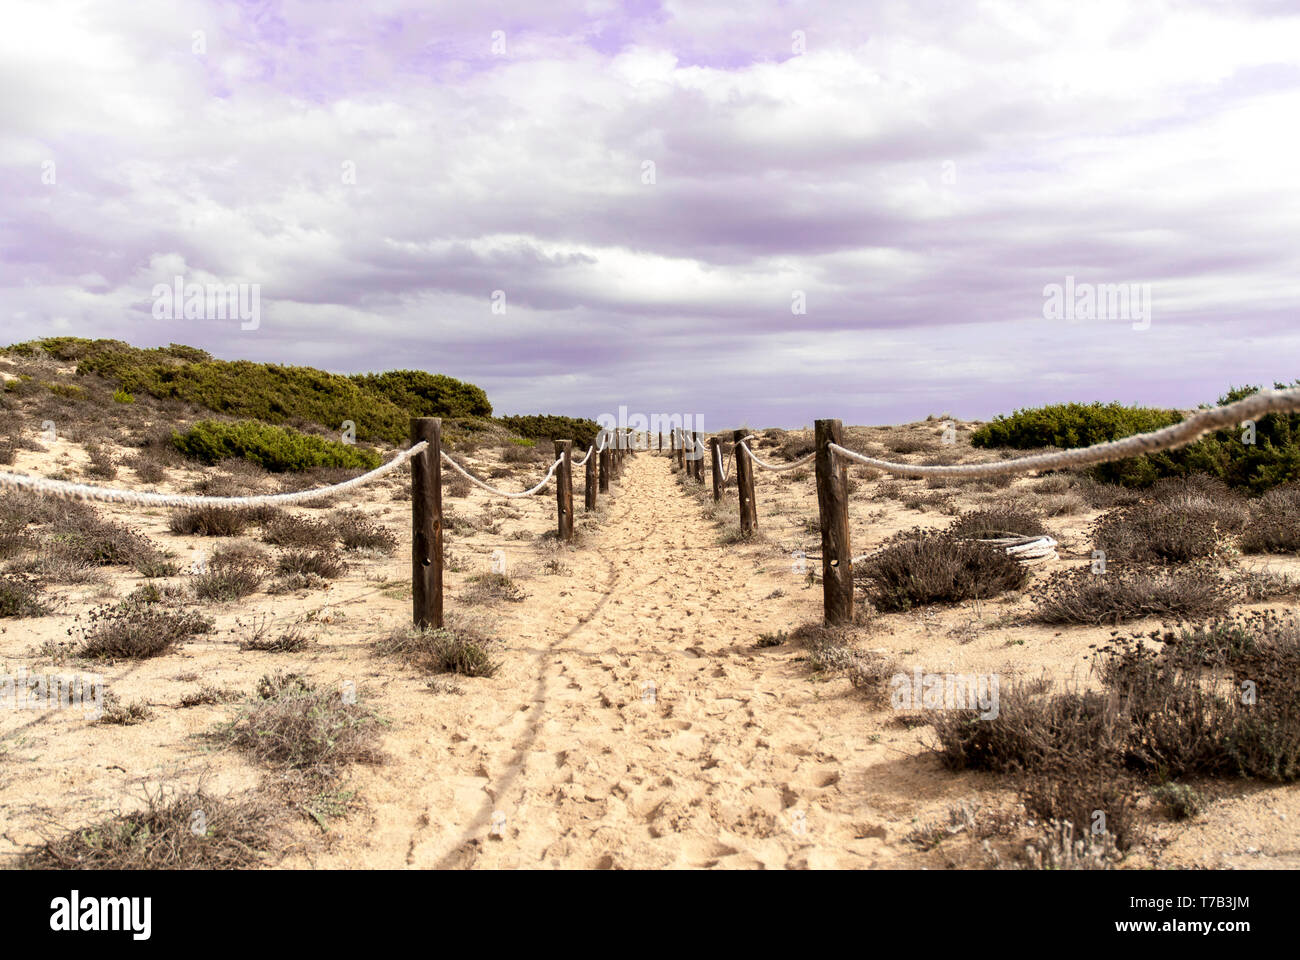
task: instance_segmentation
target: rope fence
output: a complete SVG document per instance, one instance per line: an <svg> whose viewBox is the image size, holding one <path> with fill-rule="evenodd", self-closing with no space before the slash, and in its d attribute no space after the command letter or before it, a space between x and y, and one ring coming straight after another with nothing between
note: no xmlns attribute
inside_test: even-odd
<svg viewBox="0 0 1300 960"><path fill-rule="evenodd" d="M411 463L413 621L418 628L443 627L443 524L441 466L444 461L460 476L494 496L513 499L537 495L554 480L557 488L557 526L559 538L566 543L573 540L572 466L586 466L586 510L596 509L598 492L608 492L611 476L621 473L625 455L633 448L621 432L603 433L579 461L572 458L572 440L555 441L557 456L539 483L524 491L504 491L475 476L441 447L441 418L413 418L410 424L412 444L375 469L340 483L313 489L276 494L222 497L137 491L64 481L17 473L0 472L0 489L14 489L45 497L142 507L192 508L198 507L243 508L298 505L331 498L367 485Z"/></svg>
<svg viewBox="0 0 1300 960"><path fill-rule="evenodd" d="M748 444L756 435L734 430L731 451L724 465L721 440L676 428L669 434L670 452L686 475L702 483L706 445L712 469L714 501L720 500L733 461L739 500L741 534L748 537L758 529L754 489L755 469L786 474L814 461L818 500L825 618L830 625L853 621L853 564L865 558L852 556L849 543L847 469L851 461L894 476L917 479L933 477L974 479L1093 465L1184 446L1211 432L1271 414L1300 411L1300 388L1264 391L1224 406L1198 412L1180 422L1155 431L1087 447L976 464L920 465L879 460L843 446L843 428L840 420L816 420L814 451L787 464L773 464L758 456ZM572 467L586 467L586 511L595 510L599 493L608 493L611 477L621 474L627 454L649 447L649 437L626 430L603 430L581 460L573 460L571 440L554 440L556 457L539 483L524 491L504 491L477 477L441 448L441 418L412 418L410 446L379 467L347 481L315 489L266 495L223 497L141 492L0 472L0 486L55 498L149 507L246 507L295 505L333 497L381 479L409 462L411 466L413 619L417 627L442 627L443 532L441 466L444 461L460 476L494 496L513 499L535 496L555 480L557 504L557 536L562 543L573 540ZM1040 562L1055 557L1056 542L1047 537L1001 537L992 540L1022 562ZM663 450L663 433L658 436L658 449Z"/></svg>
<svg viewBox="0 0 1300 960"><path fill-rule="evenodd" d="M379 479L400 467L427 448L427 443L422 442L400 452L389 461L374 470L346 481L325 487L279 494L226 497L152 493L68 482L20 474L0 473L0 487L22 490L53 498L150 507L189 507L212 506L239 508L245 507L294 505L332 497Z"/></svg>
<svg viewBox="0 0 1300 960"><path fill-rule="evenodd" d="M1253 421L1268 414L1300 411L1300 387L1281 390L1266 390L1224 406L1202 410L1173 425L1150 432L1084 447L976 464L923 465L894 462L871 457L844 447L842 421L828 419L815 421L815 451L785 465L772 464L755 455L742 431L734 431L734 449L744 453L736 458L741 531L747 537L757 529L753 482L754 468L781 474L815 462L820 527L824 616L828 624L851 623L853 616L853 564L866 558L850 554L846 468L851 461L894 476L913 479L940 478L980 479L1049 470L1074 469L1187 446L1209 433ZM1056 542L1049 537L1001 537L983 541L998 545L1022 563L1037 563L1056 558ZM713 437L715 481L714 500L719 498L718 473L725 481L717 439Z"/></svg>

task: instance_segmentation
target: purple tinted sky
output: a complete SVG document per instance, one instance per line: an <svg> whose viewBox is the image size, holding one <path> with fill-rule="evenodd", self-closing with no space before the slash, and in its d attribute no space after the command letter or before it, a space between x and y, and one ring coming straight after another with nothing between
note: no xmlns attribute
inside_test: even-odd
<svg viewBox="0 0 1300 960"><path fill-rule="evenodd" d="M311 364L346 372L416 366L483 384L500 412L695 412L709 425L801 425L820 415L876 424L945 413L977 418L1022 405L1075 398L1191 406L1238 384L1300 378L1300 188L1295 164L1300 110L1300 17L1295 3L755 2L751 4L501 0L458 5L410 0L248 2L9 0L0 45L0 305L7 341L61 333L202 346L223 357ZM255 332L230 321L155 321L151 290L179 274L193 282L260 283L263 321ZM1043 288L1070 275L1082 284L1150 283L1154 308L1149 330L1123 320L1045 320ZM791 313L793 291L805 291L807 314ZM505 291L505 315L490 311L492 291ZM655 183L642 183L643 162L655 163Z"/></svg>

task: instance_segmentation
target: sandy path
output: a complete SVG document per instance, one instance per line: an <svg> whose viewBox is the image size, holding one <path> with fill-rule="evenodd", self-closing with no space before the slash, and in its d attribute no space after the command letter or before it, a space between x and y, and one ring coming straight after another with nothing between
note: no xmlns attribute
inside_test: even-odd
<svg viewBox="0 0 1300 960"><path fill-rule="evenodd" d="M794 649L755 650L752 641L767 628L759 600L772 589L771 579L754 576L764 560L745 549L717 547L715 529L676 485L665 457L632 457L604 523L565 559L572 569L566 594L551 616L537 622L540 634L510 652L510 677L491 696L455 697L403 760L366 773L362 791L373 811L359 852L347 840L319 865L354 863L424 867L641 867L872 866L880 860L886 830L865 803L865 765L878 762L883 804L902 803L911 791L895 768L902 752L867 742L868 712L837 686L811 683Z"/></svg>

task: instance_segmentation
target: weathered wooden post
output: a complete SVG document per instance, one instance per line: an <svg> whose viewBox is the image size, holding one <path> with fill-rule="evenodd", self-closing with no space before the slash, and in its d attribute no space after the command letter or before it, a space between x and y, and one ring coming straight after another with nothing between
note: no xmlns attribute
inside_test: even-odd
<svg viewBox="0 0 1300 960"><path fill-rule="evenodd" d="M599 481L598 488L600 493L604 494L608 493L610 488L611 462L612 453L610 447L612 440L612 435L606 433L604 446L599 455Z"/></svg>
<svg viewBox="0 0 1300 960"><path fill-rule="evenodd" d="M714 502L720 502L723 488L722 467L723 463L720 444L718 437L710 437L708 442L711 458L712 488L712 498Z"/></svg>
<svg viewBox="0 0 1300 960"><path fill-rule="evenodd" d="M573 535L573 524L571 440L555 440L554 449L557 458L561 459L556 476L557 508L557 529L559 541L571 543Z"/></svg>
<svg viewBox="0 0 1300 960"><path fill-rule="evenodd" d="M848 515L847 464L835 456L829 445L833 443L842 445L842 425L840 419L815 420L815 469L820 523L824 601L824 618L827 625L851 624L853 620L854 588Z"/></svg>
<svg viewBox="0 0 1300 960"><path fill-rule="evenodd" d="M443 542L441 480L441 418L410 418L410 437L412 446L424 440L429 446L411 459L412 481L411 489L413 532L412 561L413 620L415 628L441 628L443 624Z"/></svg>
<svg viewBox="0 0 1300 960"><path fill-rule="evenodd" d="M684 450L685 446L685 434L679 427L675 431L676 454L677 464L680 470L685 470Z"/></svg>
<svg viewBox="0 0 1300 960"><path fill-rule="evenodd" d="M741 534L747 537L757 531L756 503L754 493L754 470L752 462L741 448L741 443L746 435L743 430L738 429L733 432L735 469L738 491Z"/></svg>
<svg viewBox="0 0 1300 960"><path fill-rule="evenodd" d="M597 506L597 457L594 450L588 453L585 464L584 485L584 507L586 512L593 512Z"/></svg>

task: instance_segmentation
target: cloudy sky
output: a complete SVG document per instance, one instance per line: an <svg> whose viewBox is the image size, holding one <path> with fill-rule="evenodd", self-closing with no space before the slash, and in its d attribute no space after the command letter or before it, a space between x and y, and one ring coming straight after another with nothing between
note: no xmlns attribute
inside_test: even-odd
<svg viewBox="0 0 1300 960"><path fill-rule="evenodd" d="M967 418L1065 398L1193 406L1237 384L1300 378L1300 2L894 2L506 0L267 0L263 2L6 0L0 52L0 298L6 342L59 333L205 346L219 356L315 365L342 372L417 366L484 385L499 412L692 412L714 427L800 425L822 415L878 424L949 412ZM258 283L258 328L220 317L158 319L156 285ZM1151 296L1145 320L1101 309L1052 316L1044 291L1069 279L1075 291L1122 283Z"/></svg>

